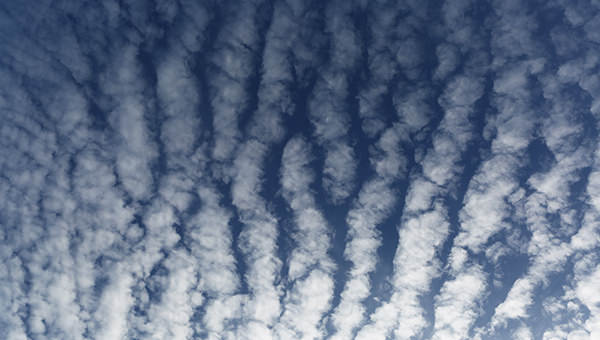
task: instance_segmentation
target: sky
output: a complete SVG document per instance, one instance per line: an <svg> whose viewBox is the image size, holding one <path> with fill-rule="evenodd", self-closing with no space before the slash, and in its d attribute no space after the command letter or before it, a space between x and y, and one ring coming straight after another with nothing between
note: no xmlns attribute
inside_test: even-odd
<svg viewBox="0 0 600 340"><path fill-rule="evenodd" d="M120 339L295 340L461 340L600 340L600 0L235 0L79 0L7 0L0 2L0 340L116 340Z"/></svg>

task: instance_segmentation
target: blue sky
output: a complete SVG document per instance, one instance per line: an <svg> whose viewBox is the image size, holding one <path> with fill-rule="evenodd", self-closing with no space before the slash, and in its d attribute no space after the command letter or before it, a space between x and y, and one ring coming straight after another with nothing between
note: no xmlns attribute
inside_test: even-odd
<svg viewBox="0 0 600 340"><path fill-rule="evenodd" d="M600 340L600 156L598 133L600 118L600 3L594 0L320 1L192 1L188 0L8 1L0 6L0 338L9 340L222 339L491 340L495 339Z"/></svg>

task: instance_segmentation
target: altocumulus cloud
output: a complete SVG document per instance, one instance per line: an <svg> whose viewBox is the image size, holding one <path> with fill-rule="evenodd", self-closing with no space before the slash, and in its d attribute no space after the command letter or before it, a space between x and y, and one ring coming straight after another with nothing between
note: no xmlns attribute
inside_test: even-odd
<svg viewBox="0 0 600 340"><path fill-rule="evenodd" d="M595 0L325 1L263 0L241 1L25 1L3 1L0 15L0 338L9 340L80 339L208 339L212 340L421 339L541 339L591 340L600 338L600 118L600 4Z"/></svg>

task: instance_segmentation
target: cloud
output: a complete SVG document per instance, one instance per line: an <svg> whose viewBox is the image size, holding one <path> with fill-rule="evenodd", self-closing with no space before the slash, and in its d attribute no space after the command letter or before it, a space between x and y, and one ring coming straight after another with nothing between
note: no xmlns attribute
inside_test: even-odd
<svg viewBox="0 0 600 340"><path fill-rule="evenodd" d="M323 173L325 174L324 185L325 189L330 193L333 202L337 202L339 203L345 198L349 196L353 188L353 184L352 184L355 174L355 157L353 149L349 145L341 143L335 143L326 151L326 155Z"/></svg>
<svg viewBox="0 0 600 340"><path fill-rule="evenodd" d="M484 295L486 287L486 276L482 270L475 266L473 266L461 271L453 280L446 281L442 287L439 294L436 298L435 309L435 318L434 331L432 339L463 339L468 338L470 329L477 318L479 314L477 308L481 301L477 301Z"/></svg>
<svg viewBox="0 0 600 340"><path fill-rule="evenodd" d="M248 48L257 46L259 41L258 30L259 7L253 2L245 2L232 6L222 6L224 21L212 47L210 55L206 58L209 65L207 74L212 112L212 129L214 144L211 154L216 161L227 161L232 155L241 137L240 127L244 112L250 109L249 104L251 94L246 91L251 85L252 77L256 77L255 61L263 51Z"/></svg>
<svg viewBox="0 0 600 340"><path fill-rule="evenodd" d="M360 191L352 209L347 213L346 222L349 227L348 235L349 239L343 254L352 264L347 281L341 294L341 300L331 315L331 319L336 331L331 337L335 339L345 339L351 337L354 331L364 317L365 309L362 302L369 296L370 284L369 274L374 271L377 260L376 252L381 242L379 232L376 228L387 216L396 203L395 192L389 187L406 175L407 163L401 145L405 128L400 123L390 127L383 132L372 151L371 163L375 170L376 176L363 185Z"/></svg>
<svg viewBox="0 0 600 340"><path fill-rule="evenodd" d="M513 336L518 339L527 340L532 340L533 338L533 336L531 330L526 326L522 325L512 334L514 334Z"/></svg>
<svg viewBox="0 0 600 340"><path fill-rule="evenodd" d="M569 334L569 339L574 338L585 338L586 332L588 333L587 338L592 339L600 334L600 311L597 304L599 303L597 295L592 292L598 291L597 290L600 285L600 270L597 266L596 270L587 277L578 282L575 290L577 298L587 307L590 313L590 317L585 322L585 332L579 331L574 331Z"/></svg>
<svg viewBox="0 0 600 340"><path fill-rule="evenodd" d="M127 335L128 326L126 316L134 302L131 293L131 287L133 283L133 278L131 274L117 271L113 276L114 280L103 292L101 301L96 312L96 316L100 322L100 327L96 335L98 339L109 339L122 338Z"/></svg>
<svg viewBox="0 0 600 340"><path fill-rule="evenodd" d="M284 300L283 311L276 332L280 338L304 338L311 339L324 337L321 322L324 313L329 310L333 295L334 281L332 276L335 266L328 253L330 246L330 228L322 215L317 208L310 187L314 185L314 176L310 168L311 156L310 146L303 138L295 137L287 141L282 158L281 182L284 196L294 213L296 227L292 235L297 246L290 250L287 279L291 285Z"/></svg>
<svg viewBox="0 0 600 340"><path fill-rule="evenodd" d="M24 302L25 295L21 287L19 287L19 282L22 282L24 278L24 273L20 259L16 258L9 258L6 254L2 254L3 263L0 267L0 274L3 279L0 294L2 298L2 308L8 312L0 320L5 325L0 333L7 339L13 339L17 340L26 339L25 326L19 315L18 306ZM11 278L10 282L7 278Z"/></svg>
<svg viewBox="0 0 600 340"><path fill-rule="evenodd" d="M149 311L149 316L150 322L146 329L149 334L151 334L151 338L158 339L170 338L183 340L191 338L192 332L190 321L195 307L199 306L201 295L195 295L191 290L195 287L196 275L195 262L187 254L179 252L172 252L170 256L165 260L165 266L169 271L169 277L167 282L165 282L165 291L161 296L160 304L152 306Z"/></svg>
<svg viewBox="0 0 600 340"><path fill-rule="evenodd" d="M178 0L156 3L108 0L101 2L9 2L0 9L0 310L0 338L5 339L376 339L447 338L592 339L598 336L598 266L600 183L597 137L599 111L598 6L593 2L556 0L534 7L513 0L482 3L467 0L435 4L409 0L401 2L332 1L325 3L296 1L217 3Z"/></svg>
<svg viewBox="0 0 600 340"><path fill-rule="evenodd" d="M209 337L223 333L228 320L236 319L239 315L241 305L240 298L234 295L239 288L240 280L237 273L236 262L232 248L233 239L229 225L231 214L219 204L220 197L213 188L205 186L198 190L203 206L198 213L190 218L187 237L189 237L188 245L191 250L192 260L197 268L198 281L194 283L191 291L206 297L206 313L202 321L205 329ZM196 309L201 305L200 301L196 301L192 306ZM190 298L194 296L190 291Z"/></svg>
<svg viewBox="0 0 600 340"><path fill-rule="evenodd" d="M472 136L472 131L469 127L468 118L471 113L472 106L482 94L481 79L474 73L468 77L464 76L455 78L448 83L439 102L445 111L444 117L432 137L432 147L427 151L421 162L422 174L415 175L409 188L401 225L398 227L400 240L394 259L394 277L392 281L393 292L390 300L383 303L370 317L371 322L361 329L357 335L358 339L378 338L385 339L392 331L395 337L406 339L420 334L427 324L419 298L428 291L432 279L440 274L436 252L449 234L447 210L437 199L454 185L455 177L461 170L459 162Z"/></svg>
<svg viewBox="0 0 600 340"><path fill-rule="evenodd" d="M394 277L392 283L393 293L389 301L384 302L370 317L370 322L358 332L357 339L384 339L393 331L396 338L407 339L420 334L427 324L423 309L420 304L419 297L428 291L432 279L439 274L439 265L436 258L436 251L442 244L449 232L449 227L446 208L438 202L433 203L439 195L443 194L446 187L451 184L451 180L459 171L458 163L472 132L463 128L470 111L464 105L471 105L476 99L470 91L467 99L461 95L461 87L471 85L469 81L460 79L448 85L446 100L449 111L434 134L433 146L427 153L422 162L423 174L414 179L408 191L405 209L399 231L399 242L394 259ZM435 182L427 186L428 181Z"/></svg>
<svg viewBox="0 0 600 340"><path fill-rule="evenodd" d="M262 63L262 74L258 97L257 108L249 124L248 132L251 137L239 148L232 167L234 178L232 188L233 203L237 209L240 220L245 226L240 235L239 243L248 267L245 278L251 293L251 297L244 306L242 319L247 320L239 329L238 336L251 339L273 337L271 329L281 312L281 288L275 285L280 276L281 262L276 253L277 246L278 222L258 193L262 174L262 164L270 147L282 138L284 130L281 122L283 115L293 113L289 86L292 80L291 65L288 56L294 46L294 68L302 69L310 67L314 57L307 45L311 43L298 33L300 17L304 10L300 4L289 4L281 2L274 5L273 19L266 34Z"/></svg>
<svg viewBox="0 0 600 340"><path fill-rule="evenodd" d="M143 76L137 58L138 49L130 45L121 52L111 64L111 71L99 82L103 91L117 103L115 108L110 113L108 120L118 134L119 145L116 157L116 168L123 186L134 199L146 199L150 194L150 189L154 186L150 163L154 161L157 155L156 147L152 141L148 125L145 116L153 109L144 102L144 90Z"/></svg>
<svg viewBox="0 0 600 340"><path fill-rule="evenodd" d="M349 106L352 71L356 69L360 54L360 43L359 36L352 22L352 5L342 1L334 1L325 8L326 25L325 30L328 36L330 60L317 77L312 96L309 100L309 117L314 129L314 135L317 141L325 150L325 157L323 186L330 196L331 201L337 204L341 203L349 197L355 187L356 163L356 157L353 147L349 139L350 121Z"/></svg>
<svg viewBox="0 0 600 340"><path fill-rule="evenodd" d="M236 171L232 186L233 205L237 208L240 222L245 226L240 235L240 248L244 255L248 268L245 278L252 296L245 306L244 316L254 322L246 325L245 335L251 338L259 335L271 337L271 332L268 327L274 323L280 312L280 290L275 284L282 261L276 257L277 241L277 222L275 218L268 210L266 204L260 195L260 183L263 170L261 166L267 150L265 145L257 141L249 141L242 146L235 160L234 167Z"/></svg>
<svg viewBox="0 0 600 340"><path fill-rule="evenodd" d="M198 118L194 111L198 109L200 100L199 89L193 81L191 71L187 65L187 60L190 56L183 47L176 45L157 67L157 96L160 101L160 106L166 118L161 127L161 138L167 154L180 153L186 155L192 154L194 145L198 137L194 134L201 126Z"/></svg>
<svg viewBox="0 0 600 340"><path fill-rule="evenodd" d="M365 310L362 304L363 300L368 297L370 289L369 274L374 271L377 259L376 251L380 244L380 236L378 231L375 227L386 217L395 203L393 192L388 187L387 181L375 178L364 185L353 208L348 214L346 221L349 227L348 235L349 239L344 250L344 255L352 264L347 281L341 294L341 301L332 314L331 318L336 331L332 338L337 339L343 339L351 337L354 329L358 326L363 317Z"/></svg>
<svg viewBox="0 0 600 340"><path fill-rule="evenodd" d="M524 214L531 236L527 252L529 256L530 265L525 276L518 279L514 284L504 302L497 306L492 322L495 327L509 319L529 317L528 309L534 301L534 290L541 282L547 282L549 274L560 270L572 252L570 245L562 240L563 236L552 227L553 222L547 218L550 214L558 213L560 217L560 227L566 234L572 234L578 226L571 226L569 214L571 202L567 201L564 192L571 192L571 188L580 178L581 169L590 165L589 151L585 145L573 147L571 142L579 136L583 130L581 126L572 122L570 118L563 112L570 112L568 107L560 100L561 94L550 86L552 79L544 79L547 85L544 91L545 96L551 100L554 112L548 120L544 121L541 133L547 146L554 158L554 163L550 169L545 172L533 174L528 181L529 186L536 192L529 195L524 206Z"/></svg>

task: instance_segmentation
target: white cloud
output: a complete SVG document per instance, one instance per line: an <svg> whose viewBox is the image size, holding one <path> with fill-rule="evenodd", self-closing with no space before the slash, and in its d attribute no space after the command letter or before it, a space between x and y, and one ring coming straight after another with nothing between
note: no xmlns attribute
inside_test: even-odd
<svg viewBox="0 0 600 340"><path fill-rule="evenodd" d="M348 145L341 142L337 142L331 144L326 152L325 162L323 172L325 176L323 180L323 184L325 188L330 194L333 202L339 203L350 195L354 187L353 183L356 170L354 150Z"/></svg>
<svg viewBox="0 0 600 340"><path fill-rule="evenodd" d="M495 310L492 322L492 326L495 327L505 324L508 319L514 319L528 317L528 308L533 301L533 290L536 283L529 278L519 278L512 286L504 302L497 306Z"/></svg>
<svg viewBox="0 0 600 340"><path fill-rule="evenodd" d="M117 339L121 339L126 337L128 329L127 319L127 315L134 302L131 293L131 288L133 281L131 274L122 272L121 270L117 270L111 275L112 281L104 291L98 307L95 316L99 322L99 329L96 334L96 338L102 340Z"/></svg>
<svg viewBox="0 0 600 340"><path fill-rule="evenodd" d="M440 45L436 48L436 52L438 63L435 73L435 78L440 79L446 78L449 74L455 70L459 62L458 49L453 45L446 43Z"/></svg>
<svg viewBox="0 0 600 340"><path fill-rule="evenodd" d="M319 269L314 269L309 272L305 278L298 280L291 290L289 290L284 303L284 311L281 317L280 322L276 328L279 338L284 339L288 338L285 334L295 334L289 339L322 339L324 335L324 328L321 324L323 314L329 310L331 300L333 293L334 283L330 273Z"/></svg>
<svg viewBox="0 0 600 340"><path fill-rule="evenodd" d="M369 275L375 268L377 257L376 251L380 244L380 236L376 227L389 213L395 203L394 194L388 187L389 182L383 179L376 178L366 183L361 190L352 210L348 214L346 221L349 227L348 234L349 239L343 254L352 264L344 289L341 294L342 298L331 317L336 333L332 338L337 339L346 339L351 337L354 329L359 325L365 311L362 301L369 296L370 288Z"/></svg>
<svg viewBox="0 0 600 340"><path fill-rule="evenodd" d="M312 171L309 165L311 158L310 145L301 137L296 137L289 140L285 147L282 158L281 182L283 189L283 195L293 211L296 225L292 234L297 246L292 249L289 255L288 272L287 278L292 286L288 290L282 307L283 311L276 329L278 336L283 339L288 338L313 339L322 338L324 334L320 324L324 313L329 309L333 294L334 281L332 275L334 264L328 254L330 246L329 227L321 213L317 208L310 188L314 180Z"/></svg>
<svg viewBox="0 0 600 340"><path fill-rule="evenodd" d="M584 127L571 120L577 109L568 105L568 98L564 98L560 87L552 78L539 76L544 86L544 95L551 104L551 116L542 122L541 136L553 157L551 168L544 172L536 173L530 176L527 183L535 192L527 196L523 213L531 235L527 251L530 265L525 275L517 280L502 303L497 307L491 323L495 326L503 324L509 319L526 318L530 315L528 310L534 301L534 290L542 283L547 283L549 274L561 270L569 256L573 254L573 249L568 242L564 242L561 238L574 232L578 227L572 223L570 206L572 202L567 201L567 193L571 192L571 188L580 178L580 170L590 165L589 151L585 145L573 146L573 141L580 137ZM555 212L560 216L560 229L547 217Z"/></svg>
<svg viewBox="0 0 600 340"><path fill-rule="evenodd" d="M163 339L167 338L181 340L185 340L190 338L192 334L192 329L190 325L190 320L195 308L200 302L199 298L194 298L193 293L189 291L194 288L196 279L195 262L186 253L173 251L165 261L165 266L169 271L169 275L162 294L160 304L152 305L149 311L149 324L145 327L150 334L150 339Z"/></svg>
<svg viewBox="0 0 600 340"><path fill-rule="evenodd" d="M196 133L201 127L195 112L199 107L200 96L198 88L192 79L192 75L186 60L190 56L182 46L175 45L167 56L157 65L157 95L160 102L161 113L165 114L166 118L161 127L161 137L166 154L180 153L187 156L193 152L193 146L197 138Z"/></svg>
<svg viewBox="0 0 600 340"><path fill-rule="evenodd" d="M586 339L598 338L598 268L600 176L594 123L600 111L597 41L598 16L594 3L554 0L538 9L514 0L492 2L488 8L469 0L443 3L438 11L416 0L392 3L333 1L319 7L300 1L256 2L207 4L183 0L153 4L137 1L73 3L40 2L38 7L12 1L0 10L1 54L0 88L0 310L0 339L39 339L203 338L216 339L374 339L423 337L484 340L497 330L517 339ZM380 225L402 203L392 277L385 277L391 259L378 259L381 244ZM274 167L285 138L305 126L293 126L306 112L314 140L292 137L284 151L279 188ZM332 246L341 213L349 229L341 264L332 260L340 251ZM466 174L462 164L475 168L462 203L461 194ZM527 262L522 276L514 278L520 268L507 267L512 261ZM541 36L542 21L551 17L555 25ZM537 147L545 149L537 169ZM279 225L292 222L289 235ZM506 291L505 301L490 306ZM352 124L363 124L359 135ZM433 12L441 20L431 25Z"/></svg>
<svg viewBox="0 0 600 340"><path fill-rule="evenodd" d="M577 298L587 307L590 313L589 317L585 322L585 329L589 334L589 339L593 339L600 336L600 308L598 307L600 304L600 300L596 292L600 289L600 266L597 266L594 272L588 276L580 279L577 283L575 290ZM582 332L574 332L569 335L569 339L574 338L577 336L582 337Z"/></svg>
<svg viewBox="0 0 600 340"><path fill-rule="evenodd" d="M394 271L392 283L393 293L389 301L383 302L370 317L370 322L358 332L357 339L386 339L392 332L397 339L409 339L415 336L419 336L428 323L419 299L424 294L428 292L432 279L438 276L440 272L437 253L449 232L449 226L446 207L435 200L450 189L456 180L456 176L461 170L459 162L472 134L468 118L472 110L472 106L482 93L482 83L475 73L469 76L458 77L448 84L439 103L445 110L445 115L433 135L432 148L428 150L421 163L422 175L414 177L407 194L407 200L399 232L399 242L394 259Z"/></svg>
<svg viewBox="0 0 600 340"><path fill-rule="evenodd" d="M239 320L241 317L241 308L247 300L245 295L232 295L212 300L205 305L205 316L203 319L205 329L208 334L207 339L235 339L235 333L232 329L228 329L229 327L226 321L229 320Z"/></svg>
<svg viewBox="0 0 600 340"><path fill-rule="evenodd" d="M517 340L532 340L534 339L531 331L527 326L523 325L522 325L518 328L517 328L513 335Z"/></svg>
<svg viewBox="0 0 600 340"><path fill-rule="evenodd" d="M195 289L206 296L208 301L205 305L206 313L202 321L205 329L210 334L219 334L224 331L225 324L228 320L238 316L241 305L240 298L233 295L239 287L239 280L236 270L236 263L232 249L232 237L229 223L230 213L219 205L219 196L214 189L207 185L198 189L198 194L202 200L203 208L188 221L188 233L190 250L197 268L198 280Z"/></svg>
<svg viewBox="0 0 600 340"><path fill-rule="evenodd" d="M416 3L405 2L403 3L373 4L368 7L370 39L366 41L366 61L368 66L367 73L367 81L358 94L359 106L359 113L362 125L362 129L368 137L374 138L386 128L385 110L383 106L386 95L396 96L396 90L402 98L402 88L400 79L406 78L410 81L421 81L423 65L423 48L414 35L414 26L420 24L422 7ZM413 15L410 20L399 20L395 18L403 16L403 11L410 11ZM420 111L417 115L420 119L411 120L429 121L425 111ZM397 110L399 114L402 109L398 104Z"/></svg>
<svg viewBox="0 0 600 340"><path fill-rule="evenodd" d="M4 338L12 340L22 340L27 339L23 322L19 317L19 307L25 298L25 293L18 284L24 280L24 273L21 261L17 258L10 258L4 250L0 256L3 260L0 266L0 295L0 308L7 311L0 319L4 326L0 333ZM10 249L4 246L3 249Z"/></svg>
<svg viewBox="0 0 600 340"><path fill-rule="evenodd" d="M234 177L232 188L233 205L238 209L240 221L245 225L240 235L240 248L245 256L245 260L248 267L245 278L252 296L244 307L244 318L257 321L243 325L245 334L272 337L271 332L268 327L273 324L280 313L280 289L274 285L281 267L281 260L276 256L278 231L276 218L268 211L264 199L259 195L262 172L262 165L267 149L264 144L257 141L249 141L242 146L233 166L237 172Z"/></svg>
<svg viewBox="0 0 600 340"><path fill-rule="evenodd" d="M352 8L350 4L342 1L333 1L326 8L326 31L329 35L330 53L329 63L325 66L318 76L312 96L309 101L309 117L314 129L314 135L317 141L325 150L325 157L323 186L327 191L332 202L341 203L349 197L355 187L356 163L356 156L348 137L350 127L349 104L348 106L350 78L361 53L357 35L352 24L351 12Z"/></svg>
<svg viewBox="0 0 600 340"><path fill-rule="evenodd" d="M245 92L250 84L250 77L254 75L255 52L248 48L256 45L259 40L258 34L257 19L260 14L257 4L251 2L244 2L231 6L223 6L223 29L219 31L210 54L207 58L210 63L208 69L210 102L213 114L212 119L214 142L211 154L216 161L227 161L233 155L241 136L239 129L241 115L247 108L250 94Z"/></svg>
<svg viewBox="0 0 600 340"><path fill-rule="evenodd" d="M156 147L153 142L145 119L151 109L147 105L144 99L144 87L142 71L137 60L138 50L134 45L125 48L114 60L109 74L104 74L100 84L102 88L108 95L113 97L118 106L110 113L109 121L113 127L119 134L119 143L116 156L116 168L123 186L134 199L146 199L150 194L153 183L150 163L154 160L157 155Z"/></svg>
<svg viewBox="0 0 600 340"><path fill-rule="evenodd" d="M439 294L436 298L435 307L434 332L432 338L433 340L442 339L447 340L460 339L468 339L470 330L474 322L479 314L478 309L479 301L485 292L486 286L486 275L478 266L472 266L460 272L454 279L446 281L442 287Z"/></svg>
<svg viewBox="0 0 600 340"><path fill-rule="evenodd" d="M331 316L332 322L336 330L332 337L334 339L350 339L364 317L365 309L362 303L368 297L371 287L369 280L369 274L374 271L377 259L376 251L380 245L380 236L376 228L390 212L396 203L395 192L389 187L399 179L405 177L407 169L406 159L400 146L403 138L404 129L402 125L397 124L390 127L383 132L371 152L371 163L377 175L366 183L362 187L352 209L348 214L346 220L349 227L348 235L349 239L344 250L344 256L353 263L341 294L341 300Z"/></svg>

